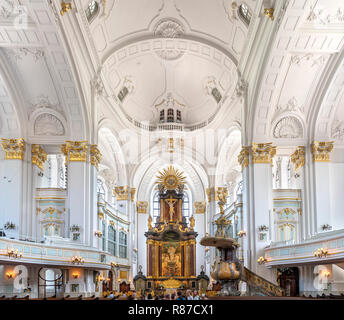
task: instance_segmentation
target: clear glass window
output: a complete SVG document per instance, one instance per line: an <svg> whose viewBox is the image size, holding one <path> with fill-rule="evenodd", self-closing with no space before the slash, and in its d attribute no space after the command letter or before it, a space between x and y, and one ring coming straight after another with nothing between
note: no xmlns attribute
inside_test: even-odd
<svg viewBox="0 0 344 320"><path fill-rule="evenodd" d="M85 11L85 12L88 22L90 22L94 19L97 14L99 10L99 6L97 2L95 1L91 1L88 5L88 6Z"/></svg>
<svg viewBox="0 0 344 320"><path fill-rule="evenodd" d="M243 20L246 24L249 24L252 16L252 14L248 6L244 3L239 6L239 15Z"/></svg>

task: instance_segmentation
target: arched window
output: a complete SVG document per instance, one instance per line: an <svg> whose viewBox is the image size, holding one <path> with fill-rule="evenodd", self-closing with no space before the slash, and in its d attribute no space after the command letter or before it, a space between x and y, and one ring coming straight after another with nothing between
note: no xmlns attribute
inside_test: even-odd
<svg viewBox="0 0 344 320"><path fill-rule="evenodd" d="M108 226L108 247L107 251L114 256L116 256L116 230L115 230L112 225Z"/></svg>
<svg viewBox="0 0 344 320"><path fill-rule="evenodd" d="M86 16L89 23L95 18L98 13L99 9L99 6L97 2L93 0L88 5L88 6L85 11Z"/></svg>
<svg viewBox="0 0 344 320"><path fill-rule="evenodd" d="M128 94L129 92L128 88L125 85L120 91L118 94L118 98L122 103L123 101Z"/></svg>
<svg viewBox="0 0 344 320"><path fill-rule="evenodd" d="M122 258L127 258L127 234L125 232L121 231L119 234L119 257Z"/></svg>
<svg viewBox="0 0 344 320"><path fill-rule="evenodd" d="M187 192L184 192L183 205L183 216L187 218L190 216L190 201L189 196Z"/></svg>
<svg viewBox="0 0 344 320"><path fill-rule="evenodd" d="M167 112L167 122L174 122L174 110L172 109L168 109Z"/></svg>
<svg viewBox="0 0 344 320"><path fill-rule="evenodd" d="M239 15L242 19L247 25L249 24L252 16L252 14L248 6L244 3L242 3L239 7L238 12L239 10Z"/></svg>
<svg viewBox="0 0 344 320"><path fill-rule="evenodd" d="M181 122L182 120L181 115L181 111L179 110L177 110L177 122Z"/></svg>
<svg viewBox="0 0 344 320"><path fill-rule="evenodd" d="M160 122L163 123L165 119L165 110L161 110L160 113Z"/></svg>

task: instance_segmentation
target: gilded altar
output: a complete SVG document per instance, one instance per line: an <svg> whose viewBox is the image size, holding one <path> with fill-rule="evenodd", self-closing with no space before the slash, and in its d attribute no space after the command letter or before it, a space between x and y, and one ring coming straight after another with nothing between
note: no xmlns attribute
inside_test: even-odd
<svg viewBox="0 0 344 320"><path fill-rule="evenodd" d="M148 231L144 234L147 238L147 281L150 281L152 288L162 287L167 289L172 286L188 288L196 287L196 240L197 234L194 230L194 218L190 217L188 223L182 213L184 190L184 178L179 171L171 166L159 174L157 183L159 192L160 214L153 225L151 216L149 217L148 224Z"/></svg>

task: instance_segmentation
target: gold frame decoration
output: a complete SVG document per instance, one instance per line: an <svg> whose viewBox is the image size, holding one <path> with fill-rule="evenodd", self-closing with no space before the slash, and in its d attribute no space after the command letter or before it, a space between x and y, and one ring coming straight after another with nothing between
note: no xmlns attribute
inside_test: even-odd
<svg viewBox="0 0 344 320"><path fill-rule="evenodd" d="M98 171L98 166L102 159L102 155L100 151L97 146L98 145L91 145L90 148L90 160L91 164L97 168Z"/></svg>
<svg viewBox="0 0 344 320"><path fill-rule="evenodd" d="M195 213L198 214L204 214L206 210L206 202L204 201L200 201L202 202L194 202Z"/></svg>
<svg viewBox="0 0 344 320"><path fill-rule="evenodd" d="M265 163L271 163L272 165L272 160L276 153L276 146L272 146L272 143L252 143L252 148L251 146L253 161L254 164Z"/></svg>
<svg viewBox="0 0 344 320"><path fill-rule="evenodd" d="M24 158L25 146L25 142L23 138L17 139L6 139L2 138L1 145L3 149L5 152L5 156L4 160L23 160Z"/></svg>
<svg viewBox="0 0 344 320"><path fill-rule="evenodd" d="M113 189L113 192L115 196L117 201L128 200L128 186L118 186Z"/></svg>
<svg viewBox="0 0 344 320"><path fill-rule="evenodd" d="M294 168L296 172L299 168L304 166L305 164L305 147L303 146L298 146L296 150L290 157L291 161L294 165Z"/></svg>
<svg viewBox="0 0 344 320"><path fill-rule="evenodd" d="M245 167L247 167L249 164L249 147L247 146L243 146L241 151L240 152L238 156L238 162L241 166L243 171Z"/></svg>

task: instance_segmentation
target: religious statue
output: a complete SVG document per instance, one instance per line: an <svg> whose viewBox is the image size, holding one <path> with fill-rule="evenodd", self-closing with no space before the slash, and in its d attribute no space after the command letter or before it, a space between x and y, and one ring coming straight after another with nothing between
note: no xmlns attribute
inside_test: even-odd
<svg viewBox="0 0 344 320"><path fill-rule="evenodd" d="M148 228L150 231L153 227L152 226L152 219L151 215L149 215L148 220Z"/></svg>
<svg viewBox="0 0 344 320"><path fill-rule="evenodd" d="M195 223L195 219L192 215L190 218L190 228L193 229L194 229Z"/></svg>
<svg viewBox="0 0 344 320"><path fill-rule="evenodd" d="M169 212L170 222L174 221L173 220L174 209L174 205L177 201L177 199L173 199L171 195L170 198L166 200L164 200L168 203L169 207Z"/></svg>

